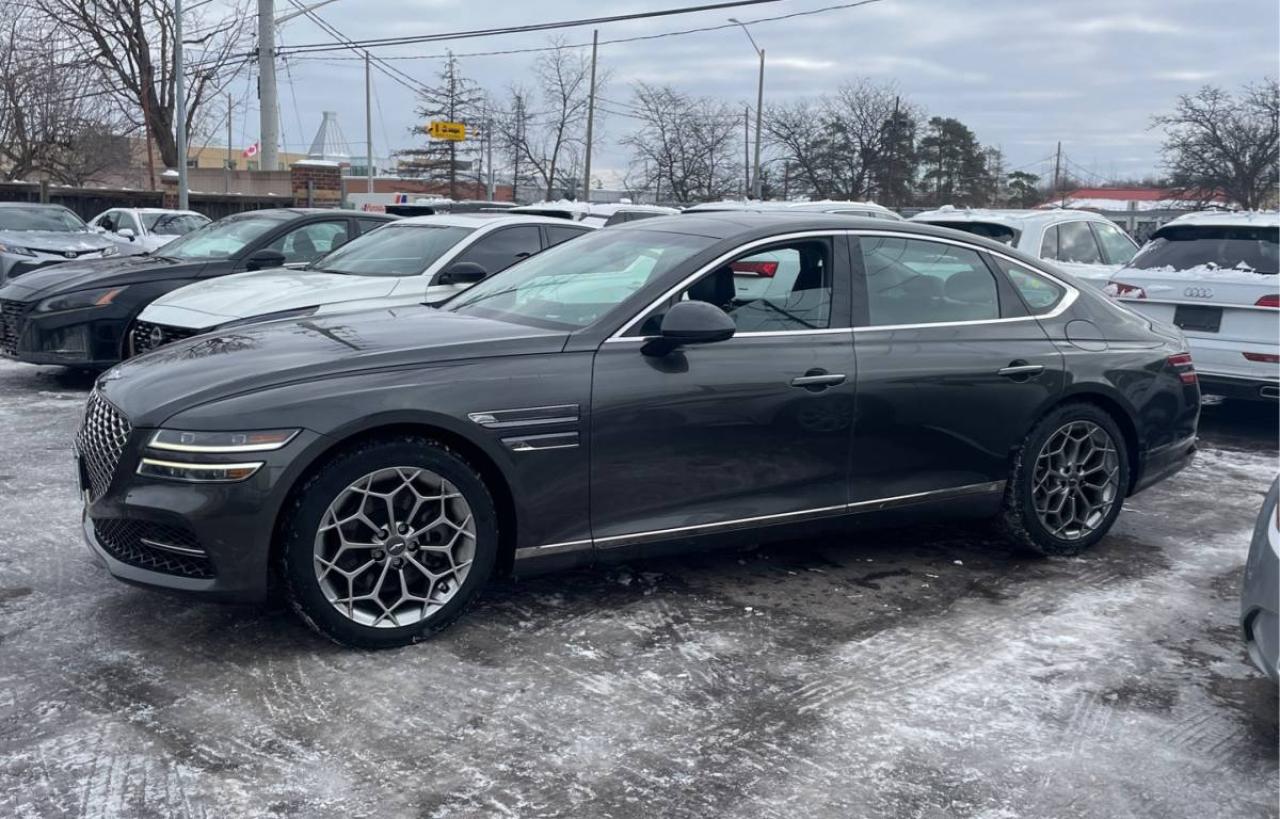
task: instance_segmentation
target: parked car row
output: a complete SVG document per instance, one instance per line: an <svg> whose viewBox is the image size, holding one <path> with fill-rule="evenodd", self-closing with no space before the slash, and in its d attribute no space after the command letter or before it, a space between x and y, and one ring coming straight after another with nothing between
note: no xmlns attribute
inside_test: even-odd
<svg viewBox="0 0 1280 819"><path fill-rule="evenodd" d="M737 208L628 219L597 230L586 219L507 211L394 219L369 213L288 209L241 214L197 229L152 255L78 263L29 273L0 289L5 350L25 360L101 368L127 357L98 380L76 441L87 543L112 574L131 582L238 600L260 599L277 585L309 623L337 641L364 646L402 645L447 626L495 573L534 571L724 541L764 528L931 515L990 517L1009 541L1042 554L1078 554L1106 534L1126 497L1181 469L1192 458L1201 393L1185 340L1176 327L1142 317L1041 259L988 238L894 218L821 212L842 203L818 203L812 208Z"/></svg>

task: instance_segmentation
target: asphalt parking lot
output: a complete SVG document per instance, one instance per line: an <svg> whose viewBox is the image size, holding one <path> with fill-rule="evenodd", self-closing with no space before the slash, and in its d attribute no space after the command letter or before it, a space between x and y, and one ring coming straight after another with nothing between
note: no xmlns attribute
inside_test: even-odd
<svg viewBox="0 0 1280 819"><path fill-rule="evenodd" d="M430 643L394 652L362 653L331 646L279 609L204 605L111 581L83 547L69 449L90 381L71 372L0 363L0 492L0 816L750 816L1149 816L1277 816L1277 691L1247 660L1236 631L1240 575L1257 509L1277 466L1276 414L1273 408L1207 407L1202 424L1202 452L1192 468L1130 501L1111 536L1086 557L1038 562L983 542L982 530L936 526L762 544L755 550L667 559L499 584L460 623Z"/></svg>

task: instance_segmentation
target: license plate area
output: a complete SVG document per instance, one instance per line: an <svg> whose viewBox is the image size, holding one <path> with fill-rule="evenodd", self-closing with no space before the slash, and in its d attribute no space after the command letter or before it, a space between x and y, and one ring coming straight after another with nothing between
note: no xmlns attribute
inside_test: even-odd
<svg viewBox="0 0 1280 819"><path fill-rule="evenodd" d="M1175 309L1173 323L1184 330L1197 332L1218 333L1220 329L1223 308L1197 305L1178 305Z"/></svg>

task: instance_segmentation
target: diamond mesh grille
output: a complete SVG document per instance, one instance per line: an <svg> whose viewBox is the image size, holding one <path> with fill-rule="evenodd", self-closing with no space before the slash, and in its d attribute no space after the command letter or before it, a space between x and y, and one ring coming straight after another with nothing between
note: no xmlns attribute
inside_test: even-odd
<svg viewBox="0 0 1280 819"><path fill-rule="evenodd" d="M189 549L201 549L195 535L182 527L129 519L102 518L92 520L97 540L108 553L122 562L145 569L168 574L201 579L212 578L215 572L206 556L182 555L148 544L143 540Z"/></svg>
<svg viewBox="0 0 1280 819"><path fill-rule="evenodd" d="M27 305L23 303L9 300L0 300L0 353L12 356L16 356L23 321L25 316Z"/></svg>
<svg viewBox="0 0 1280 819"><path fill-rule="evenodd" d="M81 457L90 486L91 501L101 497L107 490L131 432L131 427L127 419L113 407L95 390L90 394L83 422L76 439L77 449Z"/></svg>

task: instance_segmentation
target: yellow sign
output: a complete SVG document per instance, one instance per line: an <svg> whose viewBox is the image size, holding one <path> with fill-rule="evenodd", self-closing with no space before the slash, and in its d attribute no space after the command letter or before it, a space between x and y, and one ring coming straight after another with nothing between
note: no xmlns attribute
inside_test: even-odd
<svg viewBox="0 0 1280 819"><path fill-rule="evenodd" d="M466 127L464 123L443 121L431 121L429 125L428 133L431 138L440 140L457 141L461 141L466 139Z"/></svg>

